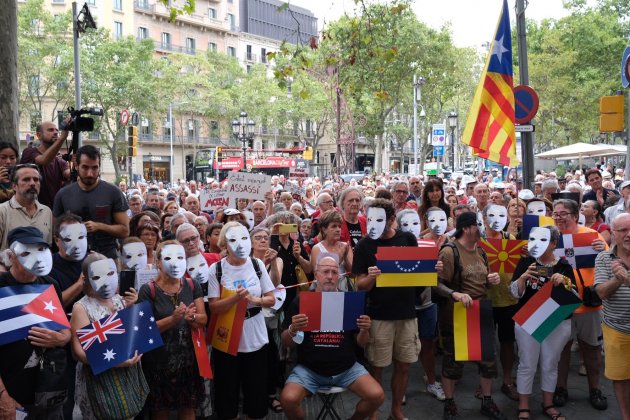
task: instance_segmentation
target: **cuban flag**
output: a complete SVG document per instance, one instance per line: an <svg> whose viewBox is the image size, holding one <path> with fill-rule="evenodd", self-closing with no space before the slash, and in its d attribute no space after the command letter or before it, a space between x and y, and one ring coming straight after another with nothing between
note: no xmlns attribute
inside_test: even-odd
<svg viewBox="0 0 630 420"><path fill-rule="evenodd" d="M301 292L299 296L300 307L299 312L308 316L308 323L304 331L350 331L358 329L356 320L361 315L365 313L365 292Z"/></svg>
<svg viewBox="0 0 630 420"><path fill-rule="evenodd" d="M589 233L567 234L562 234L559 241L554 254L561 258L565 258L574 269L579 268L593 268L595 265L595 259L599 252L592 248L592 242L598 238L597 232L587 232Z"/></svg>
<svg viewBox="0 0 630 420"><path fill-rule="evenodd" d="M85 352L93 373L96 375L120 364L133 357L136 351L141 354L162 346L163 342L153 314L150 301L145 301L114 313L77 330L77 336Z"/></svg>
<svg viewBox="0 0 630 420"><path fill-rule="evenodd" d="M0 346L24 339L28 336L29 330L33 327L39 327L54 330L69 329L70 326L60 301L53 285L21 285L17 286L9 286L0 288Z"/></svg>

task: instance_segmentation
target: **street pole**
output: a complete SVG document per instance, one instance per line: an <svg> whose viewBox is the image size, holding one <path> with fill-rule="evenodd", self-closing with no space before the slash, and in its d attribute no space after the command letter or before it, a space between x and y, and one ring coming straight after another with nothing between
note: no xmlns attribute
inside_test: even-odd
<svg viewBox="0 0 630 420"><path fill-rule="evenodd" d="M414 173L418 176L418 144L417 121L417 78L415 74L413 76L413 137L414 159Z"/></svg>
<svg viewBox="0 0 630 420"><path fill-rule="evenodd" d="M520 77L519 75L520 85L529 85L527 46L526 33L525 8L525 0L516 0L517 30L518 58ZM522 163L523 171L523 188L534 190L532 187L535 175L534 168L534 156L533 151L534 137L532 132L522 132L521 137Z"/></svg>
<svg viewBox="0 0 630 420"><path fill-rule="evenodd" d="M173 130L173 126L172 101L169 105L169 113L170 135L170 184L172 189L173 185L174 175L173 176L174 169L174 164L173 141L174 135ZM183 178L186 178L185 174Z"/></svg>
<svg viewBox="0 0 630 420"><path fill-rule="evenodd" d="M630 88L627 92L628 102L627 110L626 129L626 140L627 150L630 150ZM626 158L624 176L624 180L630 180L630 153L626 152Z"/></svg>
<svg viewBox="0 0 630 420"><path fill-rule="evenodd" d="M72 2L73 28L73 44L74 66L75 94L75 109L77 110L81 109L81 86L80 67L79 44L79 34L78 19L77 2ZM82 145L81 136L79 131L74 131L72 136L77 136L76 143L80 148Z"/></svg>

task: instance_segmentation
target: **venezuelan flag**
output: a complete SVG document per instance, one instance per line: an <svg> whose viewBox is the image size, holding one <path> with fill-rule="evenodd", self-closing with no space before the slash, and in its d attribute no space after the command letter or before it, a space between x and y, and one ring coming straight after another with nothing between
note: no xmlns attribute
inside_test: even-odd
<svg viewBox="0 0 630 420"><path fill-rule="evenodd" d="M524 240L528 240L530 231L534 227L552 226L556 224L552 217L545 216L527 215L523 215L523 226L521 236Z"/></svg>
<svg viewBox="0 0 630 420"><path fill-rule="evenodd" d="M376 278L376 287L400 287L433 286L437 286L437 274L435 270L435 266L438 258L438 250L434 243L433 245L417 247L379 247L376 254L377 260L377 266L383 273Z"/></svg>
<svg viewBox="0 0 630 420"><path fill-rule="evenodd" d="M237 355L243 328L247 306L247 300L240 300L226 312L221 314L212 314L208 329L208 336L212 347L229 354L235 356ZM221 295L222 300L236 294L236 291L222 288Z"/></svg>
<svg viewBox="0 0 630 420"><path fill-rule="evenodd" d="M508 166L517 166L519 162L516 155L515 112L513 85L512 50L509 14L507 0L504 0L495 36L491 45L491 53L488 57L470 108L467 120L462 136L462 142L472 147L474 153L480 157Z"/></svg>
<svg viewBox="0 0 630 420"><path fill-rule="evenodd" d="M486 252L489 262L491 271L499 273L514 273L516 267L520 259L523 246L527 246L528 241L524 240L492 239L483 239L479 244Z"/></svg>
<svg viewBox="0 0 630 420"><path fill-rule="evenodd" d="M460 361L489 361L494 359L494 326L492 306L492 301L488 299L474 300L471 307L467 308L460 302L455 302L453 315L454 329L455 360Z"/></svg>

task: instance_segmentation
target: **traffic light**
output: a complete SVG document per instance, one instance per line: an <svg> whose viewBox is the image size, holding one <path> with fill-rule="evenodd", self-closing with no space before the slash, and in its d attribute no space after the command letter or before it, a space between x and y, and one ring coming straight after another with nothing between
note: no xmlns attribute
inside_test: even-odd
<svg viewBox="0 0 630 420"><path fill-rule="evenodd" d="M624 95L606 96L600 98L600 117L599 124L600 132L620 132L624 130Z"/></svg>
<svg viewBox="0 0 630 420"><path fill-rule="evenodd" d="M248 147L251 149L253 149L254 145L254 140L255 139L252 138L248 139Z"/></svg>
<svg viewBox="0 0 630 420"><path fill-rule="evenodd" d="M137 156L137 127L133 126L129 126L127 131L128 149L128 156L132 156L133 157Z"/></svg>
<svg viewBox="0 0 630 420"><path fill-rule="evenodd" d="M221 160L222 158L222 147L218 146L220 147L216 147L216 151L215 156L217 162Z"/></svg>

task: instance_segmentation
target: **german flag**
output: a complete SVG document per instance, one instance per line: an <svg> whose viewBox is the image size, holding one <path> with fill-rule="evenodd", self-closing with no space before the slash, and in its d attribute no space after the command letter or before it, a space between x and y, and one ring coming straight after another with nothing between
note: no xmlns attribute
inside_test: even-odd
<svg viewBox="0 0 630 420"><path fill-rule="evenodd" d="M520 259L523 246L527 246L528 241L524 240L492 239L483 239L479 244L486 252L490 266L491 272L504 273L514 273L516 267Z"/></svg>
<svg viewBox="0 0 630 420"><path fill-rule="evenodd" d="M376 287L400 287L433 286L437 286L437 274L435 270L435 266L438 258L438 251L437 247L434 243L433 245L414 247L379 247L376 254L377 260L377 266L383 273L376 278Z"/></svg>
<svg viewBox="0 0 630 420"><path fill-rule="evenodd" d="M235 356L237 355L243 328L247 306L247 301L243 299L231 307L227 312L220 314L212 314L208 328L208 332L207 337L209 337L212 347L229 354ZM220 299L225 299L235 294L237 291L222 288Z"/></svg>
<svg viewBox="0 0 630 420"><path fill-rule="evenodd" d="M490 361L494 359L494 329L492 305L492 301L487 299L481 300L474 300L471 307L467 308L460 302L454 303L454 312L453 316L454 328L455 361Z"/></svg>

